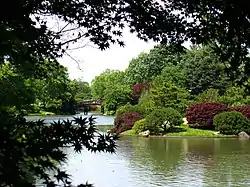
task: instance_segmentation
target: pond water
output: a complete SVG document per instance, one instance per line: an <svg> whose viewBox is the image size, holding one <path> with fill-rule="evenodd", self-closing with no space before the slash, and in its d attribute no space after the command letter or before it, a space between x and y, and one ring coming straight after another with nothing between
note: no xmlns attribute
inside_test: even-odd
<svg viewBox="0 0 250 187"><path fill-rule="evenodd" d="M221 187L225 186L245 187L250 186L250 170L249 166L250 160L250 141L233 139L196 139L192 138L186 139L176 139L172 138L168 139L131 137L126 136L121 138L118 142L119 147L116 154L107 154L101 153L95 154L85 151L80 154L76 154L72 151L68 149L69 157L69 163L64 167L70 173L75 184L83 183L87 181L97 187L188 187L201 187L205 186L210 187L217 186Z"/></svg>
<svg viewBox="0 0 250 187"><path fill-rule="evenodd" d="M87 115L83 115L83 113L79 113L81 114L78 114L70 116L61 116L63 115L57 116L26 116L26 119L29 121L34 121L40 119L44 119L46 123L50 123L54 121L63 120L68 120L66 119L73 120L73 117L81 117L79 116L86 117L90 117L92 114L96 119L96 125L110 125L114 123L114 117L112 116L107 116L101 115L94 113L90 113Z"/></svg>
<svg viewBox="0 0 250 187"><path fill-rule="evenodd" d="M118 148L116 154L98 153L94 154L84 150L81 154L77 154L71 149L66 150L69 156L68 163L63 166L72 176L74 184L84 183L87 181L97 187L204 187L213 187L217 186L222 187L250 187L250 141L246 140L214 138L171 138L167 139L155 138L144 138L140 137L124 136L118 142ZM100 118L98 123L102 124ZM107 118L104 115L102 119Z"/></svg>

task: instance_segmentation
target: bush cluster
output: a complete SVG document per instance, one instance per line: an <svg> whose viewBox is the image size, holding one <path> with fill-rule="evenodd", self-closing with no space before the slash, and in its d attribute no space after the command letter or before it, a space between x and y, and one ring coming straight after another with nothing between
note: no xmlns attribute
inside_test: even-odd
<svg viewBox="0 0 250 187"><path fill-rule="evenodd" d="M146 119L146 123L148 130L150 130L151 133L154 134L166 133L167 130L172 128L172 127L180 125L184 123L183 119L180 113L176 110L172 108L158 108L151 112L145 119Z"/></svg>
<svg viewBox="0 0 250 187"><path fill-rule="evenodd" d="M115 119L115 126L112 130L111 128L111 133L116 133L118 134L123 132L127 130L130 130L133 126L135 122L141 119L142 119L141 114L137 112L129 112L122 114Z"/></svg>
<svg viewBox="0 0 250 187"><path fill-rule="evenodd" d="M228 107L226 105L219 103L211 102L207 102L209 103L203 103L195 104L190 107L186 110L186 118L190 126L201 128L212 129L214 128L213 124L213 120L214 116L221 112L228 111Z"/></svg>
<svg viewBox="0 0 250 187"><path fill-rule="evenodd" d="M230 108L233 110L241 113L249 119L250 119L250 106L239 106L235 107Z"/></svg>
<svg viewBox="0 0 250 187"><path fill-rule="evenodd" d="M121 115L128 112L137 112L141 114L142 115L144 115L145 111L146 110L142 107L137 105L132 105L128 103L128 104L125 105L120 107L116 112L116 118L117 118Z"/></svg>
<svg viewBox="0 0 250 187"><path fill-rule="evenodd" d="M236 111L230 111L228 112L223 112L215 116L213 122L214 120L214 125L216 130L220 131L220 133L228 135L236 135L243 131L249 133L250 131L250 121L247 119L248 118L241 113Z"/></svg>
<svg viewBox="0 0 250 187"><path fill-rule="evenodd" d="M139 134L139 133L144 131L149 130L148 124L146 123L146 119L142 119L140 120L135 122L133 128L133 130L137 133L135 134Z"/></svg>

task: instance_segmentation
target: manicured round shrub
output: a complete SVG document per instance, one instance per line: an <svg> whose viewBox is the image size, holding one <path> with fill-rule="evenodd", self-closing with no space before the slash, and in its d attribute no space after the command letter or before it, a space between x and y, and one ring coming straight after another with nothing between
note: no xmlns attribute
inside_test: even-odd
<svg viewBox="0 0 250 187"><path fill-rule="evenodd" d="M214 120L215 129L219 131L220 131L220 133L228 135L237 135L241 132L243 131L249 133L250 131L250 122L242 113L234 111L229 111L231 112L223 112L215 116L213 122Z"/></svg>
<svg viewBox="0 0 250 187"><path fill-rule="evenodd" d="M133 129L132 128L135 122L141 119L142 119L141 114L137 112L128 112L123 114L122 114L115 119L115 126L112 130L111 128L111 133L116 133L118 134L127 130Z"/></svg>
<svg viewBox="0 0 250 187"><path fill-rule="evenodd" d="M233 110L241 113L249 119L250 119L250 106L240 106L236 107L232 107L231 109Z"/></svg>
<svg viewBox="0 0 250 187"><path fill-rule="evenodd" d="M182 125L184 122L182 117L180 113L176 110L172 108L159 108L157 109L156 109L147 116L146 117L146 123L149 129L152 134L156 134L165 133L167 130L168 127L171 131L171 128L175 126Z"/></svg>
<svg viewBox="0 0 250 187"><path fill-rule="evenodd" d="M135 134L139 134L139 133L144 131L149 130L149 128L146 122L146 119L142 119L140 120L135 122L133 128L133 130L137 133Z"/></svg>
<svg viewBox="0 0 250 187"><path fill-rule="evenodd" d="M188 124L190 124L191 127L194 126L198 128L213 129L214 129L213 120L214 116L221 112L227 111L228 109L229 108L225 105L220 103L209 102L207 103L203 103L195 104L190 107L186 110L186 117Z"/></svg>

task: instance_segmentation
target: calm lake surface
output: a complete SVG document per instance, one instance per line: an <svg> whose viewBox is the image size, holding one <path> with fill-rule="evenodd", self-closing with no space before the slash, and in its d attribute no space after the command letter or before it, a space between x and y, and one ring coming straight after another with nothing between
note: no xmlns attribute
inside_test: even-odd
<svg viewBox="0 0 250 187"><path fill-rule="evenodd" d="M68 163L63 168L67 170L72 176L74 184L84 183L87 181L97 187L201 187L205 186L210 187L222 187L226 186L239 187L250 187L250 141L246 140L231 139L197 138L185 138L181 139L173 138L166 139L154 138L147 138L126 136L121 138L118 142L118 148L116 154L99 153L93 154L85 150L81 154L77 154L71 149L66 150L69 156ZM106 118L104 115L102 119ZM109 118L104 120L111 120Z"/></svg>
<svg viewBox="0 0 250 187"><path fill-rule="evenodd" d="M68 120L66 119L73 120L73 117L81 117L79 116L86 117L90 117L92 114L96 119L96 125L109 125L114 123L114 118L113 116L109 116L99 115L94 113L90 113L87 115L83 115L82 113L71 116L26 116L26 119L29 120L34 121L32 120L44 119L46 123L50 123L54 121L63 120Z"/></svg>

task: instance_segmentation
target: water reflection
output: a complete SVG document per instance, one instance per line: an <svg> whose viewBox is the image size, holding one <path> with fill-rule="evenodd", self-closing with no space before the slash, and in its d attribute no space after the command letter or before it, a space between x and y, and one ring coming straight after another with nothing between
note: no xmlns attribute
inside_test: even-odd
<svg viewBox="0 0 250 187"><path fill-rule="evenodd" d="M151 139L135 137L124 137L118 142L119 148L116 154L92 154L86 151L79 155L73 153L69 149L70 156L69 163L65 167L73 176L73 180L77 183L88 181L94 183L96 187L128 187L132 186L139 187L144 187L169 186L174 187L185 186L189 187L211 186L250 186L250 170L248 166L250 162L250 141L241 141L234 139Z"/></svg>

